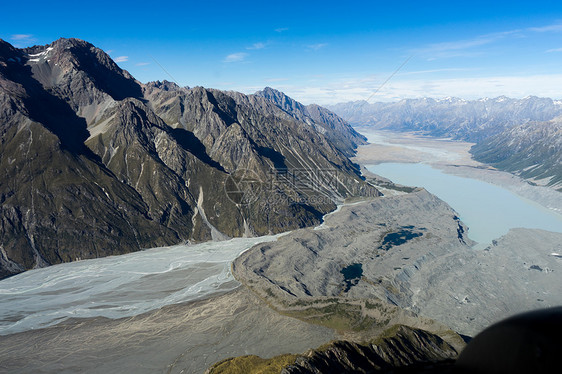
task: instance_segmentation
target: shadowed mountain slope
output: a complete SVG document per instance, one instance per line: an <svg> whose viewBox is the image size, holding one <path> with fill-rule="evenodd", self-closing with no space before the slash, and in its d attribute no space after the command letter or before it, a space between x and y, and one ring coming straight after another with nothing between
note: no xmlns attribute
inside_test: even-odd
<svg viewBox="0 0 562 374"><path fill-rule="evenodd" d="M262 98L201 88L182 88L170 82L142 84L121 68L104 52L89 43L76 39L60 39L48 45L18 49L0 40L0 168L6 177L0 181L0 277L51 264L133 251L149 247L185 242L274 233L316 224L344 198L355 195L377 196L379 192L362 179L356 165L320 131L309 126Z"/></svg>

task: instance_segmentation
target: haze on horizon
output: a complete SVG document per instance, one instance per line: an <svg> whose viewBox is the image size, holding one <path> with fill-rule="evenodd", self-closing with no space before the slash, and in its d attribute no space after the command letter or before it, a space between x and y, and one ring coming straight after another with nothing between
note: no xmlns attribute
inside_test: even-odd
<svg viewBox="0 0 562 374"><path fill-rule="evenodd" d="M454 96L466 99L505 96L520 98L531 95L561 99L562 80L562 3L540 1L520 3L503 1L495 2L477 1L462 5L437 0L430 5L414 2L393 3L374 1L345 3L309 1L305 2L287 1L273 4L264 2L184 2L174 1L158 4L137 1L109 2L104 0L91 5L60 1L52 4L43 2L10 2L3 5L4 15L0 30L0 37L17 47L49 43L61 37L76 37L90 42L106 51L121 66L142 82L167 79L184 86L201 86L252 93L266 86L273 87L304 103L331 104L350 100L393 101L405 98ZM385 85L381 86L393 73L397 73Z"/></svg>

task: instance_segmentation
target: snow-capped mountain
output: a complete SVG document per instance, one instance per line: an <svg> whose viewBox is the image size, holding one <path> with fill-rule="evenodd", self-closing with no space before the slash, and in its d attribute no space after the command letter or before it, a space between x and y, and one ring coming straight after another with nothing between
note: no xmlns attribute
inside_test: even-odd
<svg viewBox="0 0 562 374"><path fill-rule="evenodd" d="M562 114L562 102L550 99L531 96L520 99L515 99L501 96L496 98L484 98L477 100L467 100L450 97L443 99L422 98L418 99L406 99L391 103L378 102L370 104L364 101L359 101L335 104L327 107L356 127L371 127L377 129L386 129L400 131L422 131L428 135L477 142L492 135L499 133L510 127L534 121L547 121Z"/></svg>

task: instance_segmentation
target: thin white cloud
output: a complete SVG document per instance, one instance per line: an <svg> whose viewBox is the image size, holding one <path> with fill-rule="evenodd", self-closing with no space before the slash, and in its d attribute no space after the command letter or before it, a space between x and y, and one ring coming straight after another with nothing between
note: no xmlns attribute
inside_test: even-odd
<svg viewBox="0 0 562 374"><path fill-rule="evenodd" d="M123 62L127 62L128 60L128 56L119 56L115 58L114 57L114 61L117 63Z"/></svg>
<svg viewBox="0 0 562 374"><path fill-rule="evenodd" d="M10 36L10 39L15 47L20 48L26 47L36 42L36 38L31 34L14 34Z"/></svg>
<svg viewBox="0 0 562 374"><path fill-rule="evenodd" d="M426 48L421 51L434 52L438 52L456 50L463 50L480 46L488 44L496 40L496 38L491 38L479 36L479 37L473 39L467 40L462 40L450 42L444 42L432 44Z"/></svg>
<svg viewBox="0 0 562 374"><path fill-rule="evenodd" d="M457 97L467 99L476 99L486 97L496 97L504 95L509 97L522 98L531 95L542 97L561 98L560 89L562 85L562 74L552 74L550 75L516 76L500 76L469 78L436 79L408 79L391 81L371 98L369 102L386 101L397 101L407 98L413 98L430 97L434 98ZM380 85L385 78L381 76L371 76L359 78L336 79L300 85L277 85L277 87L288 95L305 104L315 103L326 104L359 100L366 100ZM251 94L253 87L248 87L247 92Z"/></svg>
<svg viewBox="0 0 562 374"><path fill-rule="evenodd" d="M475 57L480 56L484 53L478 48L498 42L511 37L523 37L530 32L562 32L562 23L558 23L537 27L530 27L523 29L516 29L487 34L479 35L471 39L458 40L454 41L430 44L425 47L412 50L413 53L425 57L429 60L434 60L440 58L463 57ZM548 50L553 52L558 50Z"/></svg>
<svg viewBox="0 0 562 374"><path fill-rule="evenodd" d="M537 27L530 27L522 29L515 29L486 34L478 35L473 38L430 44L424 47L411 50L410 52L430 61L443 58L462 57L477 57L481 56L486 52L481 48L499 42L508 38L519 38L527 36L533 32L562 32L562 23L558 23ZM557 50L550 50L547 52L557 52Z"/></svg>
<svg viewBox="0 0 562 374"><path fill-rule="evenodd" d="M396 75L399 76L413 75L422 74L434 73L443 72L454 72L467 71L471 71L475 69L461 68L443 68L441 69L420 70L418 71L400 72Z"/></svg>
<svg viewBox="0 0 562 374"><path fill-rule="evenodd" d="M561 32L562 30L562 24L558 23L560 24L554 24L538 27L532 27L527 29L527 30L537 32Z"/></svg>
<svg viewBox="0 0 562 374"><path fill-rule="evenodd" d="M135 66L146 66L151 64L148 62L138 62L140 63L136 63Z"/></svg>
<svg viewBox="0 0 562 374"><path fill-rule="evenodd" d="M558 52L562 52L562 48L554 48L556 49L552 49L546 50L547 53Z"/></svg>
<svg viewBox="0 0 562 374"><path fill-rule="evenodd" d="M264 79L264 81L269 83L274 82L278 82L287 81L290 79L286 78L266 78L268 79Z"/></svg>
<svg viewBox="0 0 562 374"><path fill-rule="evenodd" d="M239 53L235 53L227 55L223 61L223 62L228 63L240 62L244 61L248 54L243 52L237 52Z"/></svg>
<svg viewBox="0 0 562 374"><path fill-rule="evenodd" d="M316 51L321 49L329 45L327 44L329 43L318 43L316 44L308 45L307 47L308 49Z"/></svg>
<svg viewBox="0 0 562 374"><path fill-rule="evenodd" d="M246 47L246 49L251 50L257 50L265 48L267 44L262 42L257 42L259 43L254 43L252 46Z"/></svg>
<svg viewBox="0 0 562 374"><path fill-rule="evenodd" d="M24 41L29 40L33 38L33 35L31 34L15 34L11 36L11 40L20 41Z"/></svg>
<svg viewBox="0 0 562 374"><path fill-rule="evenodd" d="M512 30L488 34L479 35L471 39L467 39L445 42L430 44L424 47L412 50L412 53L426 58L429 60L434 60L440 58L463 57L474 57L482 55L482 53L478 48L497 42L510 36L520 35L521 30L517 29L518 30Z"/></svg>
<svg viewBox="0 0 562 374"><path fill-rule="evenodd" d="M280 33L290 30L287 28L278 28L273 31Z"/></svg>

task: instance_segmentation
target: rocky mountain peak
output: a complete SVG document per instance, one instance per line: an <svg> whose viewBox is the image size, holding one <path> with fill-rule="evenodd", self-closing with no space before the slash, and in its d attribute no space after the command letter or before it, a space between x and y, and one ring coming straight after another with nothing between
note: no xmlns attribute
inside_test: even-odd
<svg viewBox="0 0 562 374"><path fill-rule="evenodd" d="M155 88L165 91L177 91L183 89L179 85L174 82L171 82L167 80L162 80L164 81L155 81L149 82L145 84L146 87Z"/></svg>
<svg viewBox="0 0 562 374"><path fill-rule="evenodd" d="M56 63L63 64L67 63L71 64L73 68L84 70L93 69L90 73L96 73L95 68L104 68L130 79L134 79L128 72L122 69L112 60L110 56L101 49L88 42L74 38L60 38L52 43L44 46L35 46L23 49L31 58L40 54L50 52L51 59L54 59Z"/></svg>
<svg viewBox="0 0 562 374"><path fill-rule="evenodd" d="M138 250L144 248L182 242L274 233L319 223L323 215L335 208L337 202L351 195L378 196L378 191L362 179L357 168L345 155L353 152L354 142L337 143L337 139L356 135L352 129L334 128L337 118L313 119L302 105L279 92L274 95L305 111L284 110L264 98L198 87L185 89L169 81L141 84L112 60L105 52L89 43L78 39L60 39L48 45L18 49L5 42L0 43L0 166L7 177L0 179L0 247L4 251L0 260L0 277L35 267ZM317 168L337 175L320 184L311 171ZM224 191L228 179L235 190ZM251 183L245 183L248 170L252 176ZM246 195L247 188L252 199L240 199Z"/></svg>
<svg viewBox="0 0 562 374"><path fill-rule="evenodd" d="M320 106L313 104L306 106L295 100L283 93L270 87L266 87L261 91L256 92L253 96L262 97L271 102L284 111L296 119L304 123L325 135L334 145L347 156L353 156L355 148L359 145L366 144L366 138L358 133L344 120L329 110Z"/></svg>
<svg viewBox="0 0 562 374"><path fill-rule="evenodd" d="M5 61L11 58L13 61L14 57L16 57L22 54L21 51L15 48L9 43L5 41L2 39L0 39L0 61L6 62Z"/></svg>
<svg viewBox="0 0 562 374"><path fill-rule="evenodd" d="M68 98L72 105L76 109L105 99L99 96L109 95L113 100L121 100L128 97L142 98L142 90L140 85L127 71L120 68L104 51L85 41L73 38L68 39L62 38L50 44L26 48L21 50L25 59L25 64L31 68L32 77L46 89L51 90L56 95Z"/></svg>
<svg viewBox="0 0 562 374"><path fill-rule="evenodd" d="M270 87L266 87L261 91L256 92L255 95L263 97L274 103L278 106L287 111L291 112L293 111L302 112L306 111L305 106L281 92Z"/></svg>

